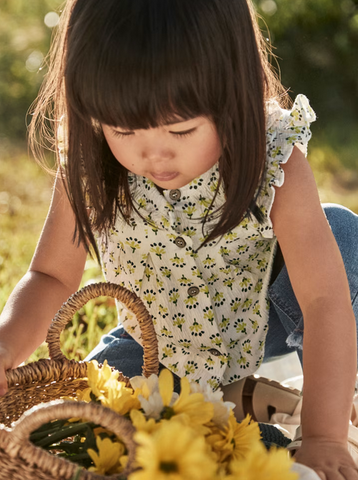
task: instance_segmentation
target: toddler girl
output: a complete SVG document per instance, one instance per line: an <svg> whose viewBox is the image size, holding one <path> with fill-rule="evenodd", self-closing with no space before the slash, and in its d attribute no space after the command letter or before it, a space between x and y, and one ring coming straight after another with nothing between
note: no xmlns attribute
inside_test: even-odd
<svg viewBox="0 0 358 480"><path fill-rule="evenodd" d="M33 141L50 112L59 160L52 204L30 269L13 292L2 315L0 333L0 383L3 393L6 389L4 370L15 367L40 344L57 309L79 286L88 250L95 251L108 281L119 283L140 296L151 314L158 338L160 363L180 377L218 387L235 396L235 382L255 372L263 360L297 350L304 363L304 398L302 416L303 443L295 458L316 470L321 479L358 479L358 472L347 450L348 423L356 373L357 257L354 243L358 232L357 216L342 206L321 206L312 172L305 157L314 113L305 96L299 95L288 110L288 97L268 65L266 44L261 36L250 0L68 0L64 9L49 74L40 95L31 127ZM141 374L141 337L136 319L122 304L118 305L120 326L104 339L90 357L108 361L129 376Z"/></svg>

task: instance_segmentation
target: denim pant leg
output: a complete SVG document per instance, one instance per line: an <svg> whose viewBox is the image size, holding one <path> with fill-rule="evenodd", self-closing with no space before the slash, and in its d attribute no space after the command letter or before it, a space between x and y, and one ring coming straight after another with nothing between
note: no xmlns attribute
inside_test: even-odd
<svg viewBox="0 0 358 480"><path fill-rule="evenodd" d="M142 375L143 357L143 347L135 341L129 334L127 334L122 326L118 326L102 337L100 342L90 354L86 357L85 361L96 360L100 363L103 363L107 359L108 364L120 371L126 376L130 378L134 376Z"/></svg>
<svg viewBox="0 0 358 480"><path fill-rule="evenodd" d="M102 337L100 342L90 354L86 357L85 361L96 360L102 364L106 359L110 366L123 373L126 377L130 378L137 376L142 375L143 359L144 352L142 346L138 343L126 332L122 326L118 326ZM173 374L174 382L174 392L180 393L180 378L175 374ZM159 363L159 372L164 368L164 364Z"/></svg>
<svg viewBox="0 0 358 480"><path fill-rule="evenodd" d="M264 362L273 357L277 357L296 350L302 364L302 346L304 326L302 313L292 288L286 267L284 265L276 279L269 289L269 297L271 302L269 316L269 328L267 336ZM358 216L346 208L335 204L322 204L325 213L341 253L344 263L350 288L351 300L356 320L358 324Z"/></svg>

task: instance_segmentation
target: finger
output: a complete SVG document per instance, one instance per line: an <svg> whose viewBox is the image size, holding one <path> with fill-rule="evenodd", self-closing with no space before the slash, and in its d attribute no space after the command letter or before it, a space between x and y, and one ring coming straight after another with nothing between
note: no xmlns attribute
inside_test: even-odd
<svg viewBox="0 0 358 480"><path fill-rule="evenodd" d="M358 469L353 467L348 467L342 466L344 467L340 467L339 470L345 480L358 480Z"/></svg>
<svg viewBox="0 0 358 480"><path fill-rule="evenodd" d="M321 480L327 480L327 478L325 472L324 472L320 470L315 470L320 479Z"/></svg>

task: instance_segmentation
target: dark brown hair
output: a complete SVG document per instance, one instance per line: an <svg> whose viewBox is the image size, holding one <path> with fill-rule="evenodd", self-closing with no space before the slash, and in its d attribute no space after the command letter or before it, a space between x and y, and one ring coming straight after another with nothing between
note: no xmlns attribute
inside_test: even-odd
<svg viewBox="0 0 358 480"><path fill-rule="evenodd" d="M59 29L51 53L50 69L36 103L30 128L31 145L35 148L39 133L47 139L52 130L58 152L58 125L61 117L65 124L66 163L62 169L69 198L77 219L73 240L82 241L98 253L93 231L106 231L113 226L118 212L128 219L134 207L128 182L128 171L115 159L106 142L100 127L100 123L130 129L144 129L157 127L177 116L188 119L198 116L210 116L214 122L224 150L219 161L220 180L226 191L226 203L220 210L217 224L206 240L210 241L232 229L247 215L254 215L262 222L262 214L255 203L264 174L266 154L265 103L274 97L281 105L286 93L269 65L267 44L260 32L251 0L68 0L62 15ZM89 205L95 213L90 220L88 214Z"/></svg>

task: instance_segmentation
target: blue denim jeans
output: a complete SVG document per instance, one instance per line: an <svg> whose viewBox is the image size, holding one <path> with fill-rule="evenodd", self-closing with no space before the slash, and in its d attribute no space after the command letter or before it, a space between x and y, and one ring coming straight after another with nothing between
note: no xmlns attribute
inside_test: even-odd
<svg viewBox="0 0 358 480"><path fill-rule="evenodd" d="M264 362L269 360L296 351L302 363L302 344L304 327L302 313L292 288L286 267L283 262L277 276L270 286L269 291L270 304L269 319L269 327L266 341ZM358 216L346 208L335 204L324 204L323 207L327 218L340 250L345 266L350 288L351 298L356 320L358 320ZM143 348L120 326L103 336L100 343L88 356L86 360L95 359L102 364L106 358L110 365L115 367L129 377L141 374L143 362Z"/></svg>

